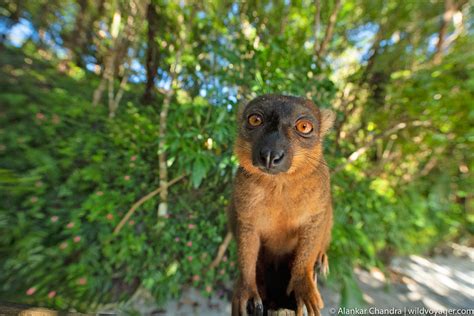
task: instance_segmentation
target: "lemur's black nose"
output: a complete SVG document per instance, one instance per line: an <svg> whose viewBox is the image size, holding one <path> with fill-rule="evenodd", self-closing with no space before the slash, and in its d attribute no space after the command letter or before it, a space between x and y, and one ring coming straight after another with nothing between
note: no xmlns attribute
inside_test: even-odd
<svg viewBox="0 0 474 316"><path fill-rule="evenodd" d="M260 158L263 165L268 169L270 169L277 166L282 162L283 162L284 152L283 150L274 150L267 148L263 148L260 152Z"/></svg>

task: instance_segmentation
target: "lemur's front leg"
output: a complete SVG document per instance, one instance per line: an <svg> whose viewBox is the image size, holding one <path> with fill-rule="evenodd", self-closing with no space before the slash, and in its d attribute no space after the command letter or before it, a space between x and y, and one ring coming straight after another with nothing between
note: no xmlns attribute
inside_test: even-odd
<svg viewBox="0 0 474 316"><path fill-rule="evenodd" d="M320 315L319 310L323 308L324 304L316 284L314 276L314 270L317 260L324 256L325 248L324 242L326 238L324 235L325 231L325 227L327 216L325 211L313 216L309 222L302 226L298 232L298 243L291 273L291 279L287 290L287 294L294 292L297 304L297 316L303 316L303 308L305 305L309 316L316 316Z"/></svg>
<svg viewBox="0 0 474 316"><path fill-rule="evenodd" d="M235 286L232 302L232 316L247 316L247 304L250 300L253 308L253 315L258 316L263 316L263 307L262 300L258 292L256 277L256 267L258 255L260 247L260 238L257 232L251 227L237 227L238 262L241 275Z"/></svg>

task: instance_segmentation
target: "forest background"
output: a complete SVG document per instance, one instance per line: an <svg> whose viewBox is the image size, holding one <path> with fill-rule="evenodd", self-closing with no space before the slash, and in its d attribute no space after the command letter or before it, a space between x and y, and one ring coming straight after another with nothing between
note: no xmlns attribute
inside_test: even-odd
<svg viewBox="0 0 474 316"><path fill-rule="evenodd" d="M227 236L225 212L237 164L232 148L235 135L235 107L263 93L291 94L311 98L317 105L337 111L336 125L325 141L326 158L331 169L335 212L335 222L330 253L331 270L327 283L341 292L341 304L347 305L361 297L353 275L353 267L385 269L393 256L429 252L452 241L472 247L473 217L474 66L473 7L469 1L323 0L276 1L52 0L21 1L3 0L0 6L0 90L0 297L6 300L89 312L106 303L127 301L138 289L146 290L160 303L179 295L185 286L199 288L205 296L217 295L236 277L235 245Z"/></svg>

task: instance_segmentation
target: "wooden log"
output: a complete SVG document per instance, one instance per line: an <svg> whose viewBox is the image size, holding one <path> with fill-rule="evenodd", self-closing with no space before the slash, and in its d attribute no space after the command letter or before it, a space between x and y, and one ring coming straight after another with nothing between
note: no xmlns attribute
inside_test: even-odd
<svg viewBox="0 0 474 316"><path fill-rule="evenodd" d="M273 310L269 310L267 314L269 316L295 316L296 314L293 310L285 309L280 309L275 311Z"/></svg>
<svg viewBox="0 0 474 316"><path fill-rule="evenodd" d="M12 303L0 302L0 315L11 316L56 316L60 315L67 316L85 316L89 315L91 316L95 314L83 314L75 312L67 312L61 311L63 312L52 310L47 308L31 306L31 305L20 304Z"/></svg>

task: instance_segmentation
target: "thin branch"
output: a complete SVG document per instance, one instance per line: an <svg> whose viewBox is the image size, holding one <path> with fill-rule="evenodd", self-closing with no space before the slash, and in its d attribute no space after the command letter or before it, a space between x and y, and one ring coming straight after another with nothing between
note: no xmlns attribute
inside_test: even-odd
<svg viewBox="0 0 474 316"><path fill-rule="evenodd" d="M436 156L432 156L429 161L425 164L424 168L420 171L420 176L423 177L429 174L434 168L438 164L439 158Z"/></svg>
<svg viewBox="0 0 474 316"><path fill-rule="evenodd" d="M108 81L108 103L109 113L109 117L112 118L115 116L114 105L113 100L114 102L114 83L113 66L114 65L112 62L112 65L110 69L110 77L109 75L107 79Z"/></svg>
<svg viewBox="0 0 474 316"><path fill-rule="evenodd" d="M442 49L445 50L464 32L465 27L463 20L464 16L462 10L458 10L458 11L454 13L453 17L455 29L454 32L445 39L444 44ZM455 18L458 17L458 19Z"/></svg>
<svg viewBox="0 0 474 316"><path fill-rule="evenodd" d="M124 33L123 44L127 49L130 45L132 48L132 55L127 55L128 63L129 65L128 70L125 66L126 62L124 63L124 67L123 76L116 94L112 93L112 95L109 94L109 117L114 118L124 93L125 86L128 81L130 71L132 66L132 62L135 58L138 52L138 46L141 43L133 38L136 37L136 31L140 26L145 9L141 7L137 6L137 4L130 0L130 8L132 13L127 19L126 29ZM130 44L135 43L132 45ZM113 82L112 87L113 89Z"/></svg>
<svg viewBox="0 0 474 316"><path fill-rule="evenodd" d="M225 238L221 244L218 249L217 255L216 256L210 265L209 264L208 270L211 270L216 268L222 260L223 257L232 239L232 234L230 231L226 234Z"/></svg>
<svg viewBox="0 0 474 316"><path fill-rule="evenodd" d="M173 90L169 89L159 88L161 87L155 87L154 89L160 93L164 95L172 94L173 92Z"/></svg>
<svg viewBox="0 0 474 316"><path fill-rule="evenodd" d="M98 87L94 92L92 105L97 105L100 101L107 85L108 93L108 98L109 118L115 117L120 102L123 96L125 87L128 80L131 69L131 62L136 56L140 42L134 39L136 36L142 22L142 18L145 10L143 5L146 5L146 1L140 1L138 4L130 0L128 9L131 13L128 17L123 32L120 33L120 27L121 15L117 9L111 27L112 43L110 48L110 52L106 54L105 58L103 75L100 83ZM120 83L117 92L114 91L115 73L115 66L123 64L123 75ZM127 55L126 59L122 64L120 58L120 53L123 48L126 52L130 46L132 49L132 55ZM128 68L124 66L128 62Z"/></svg>
<svg viewBox="0 0 474 316"><path fill-rule="evenodd" d="M109 109L109 115L110 117L114 117L124 93L125 89L125 86L128 81L129 75L126 68L125 68L124 73L122 79L120 83L119 88L113 100L113 105Z"/></svg>
<svg viewBox="0 0 474 316"><path fill-rule="evenodd" d="M117 51L119 31L119 25L121 18L121 13L117 9L114 15L113 20L111 25L109 29L112 36L112 42L111 46L108 51L105 55L104 64L104 68L102 73L102 77L99 85L94 92L92 104L95 106L99 103L106 88L108 89L108 103L110 109L111 103L111 99L113 96L113 71L116 51ZM98 45L99 48L102 47Z"/></svg>
<svg viewBox="0 0 474 316"><path fill-rule="evenodd" d="M132 68L132 62L136 57L137 53L138 55L138 48L139 44L138 40L132 48L132 52L133 51L132 55L127 58L128 67L125 67L125 63L124 65L124 69L123 74L118 90L113 99L111 105L109 105L109 117L114 118L119 105L125 91L125 87L130 77L130 75Z"/></svg>
<svg viewBox="0 0 474 316"><path fill-rule="evenodd" d="M329 22L323 41L320 46L317 55L318 57L322 57L324 54L330 41L331 41L333 35L335 24L336 24L337 16L341 6L341 0L335 0L335 5L329 19Z"/></svg>
<svg viewBox="0 0 474 316"><path fill-rule="evenodd" d="M161 192L164 186L160 186L160 187L149 193L141 198L136 202L135 202L114 230L113 235L117 235L129 219L138 208L139 207L148 200L152 198ZM178 182L183 179L186 175L187 174L183 174L179 176L168 182L166 186L167 188Z"/></svg>
<svg viewBox="0 0 474 316"><path fill-rule="evenodd" d="M318 35L320 30L320 26L321 8L321 4L320 0L315 0L315 5L314 32L314 52L316 56L318 53Z"/></svg>
<svg viewBox="0 0 474 316"><path fill-rule="evenodd" d="M421 178L427 176L434 168L438 166L439 160L440 155L447 149L443 147L439 148L439 147L434 150L434 152L430 153L430 158L425 164L423 168L417 173L412 174L408 177L403 179L402 184L405 183L411 182L419 178Z"/></svg>
<svg viewBox="0 0 474 316"><path fill-rule="evenodd" d="M404 129L409 126L428 126L432 123L425 121L415 121L411 122L402 122L372 138L373 139L352 153L343 164L334 169L333 173L337 173L343 169L349 164L353 163L355 161L360 157L371 147L375 144L377 140L381 139L396 133Z"/></svg>
<svg viewBox="0 0 474 316"><path fill-rule="evenodd" d="M371 54L368 60L366 67L363 72L361 76L359 81L359 85L361 85L365 82L366 82L375 64L376 59L379 55L380 45L383 38L384 31L383 28L383 24L379 29L375 37L375 39L370 50Z"/></svg>
<svg viewBox="0 0 474 316"><path fill-rule="evenodd" d="M338 108L336 109L342 113L342 119L336 121L334 127L336 137L335 140L335 148L339 150L339 143L341 136L342 129L348 117L349 113L355 109L355 104L349 109L349 105L353 104L359 94L355 94L351 93L352 88L350 85L346 85L342 91Z"/></svg>
<svg viewBox="0 0 474 316"><path fill-rule="evenodd" d="M361 76L357 83L358 87L352 89L352 91L349 90L350 93L343 93L341 103L342 114L343 114L341 121L336 121L335 128L336 134L335 145L335 149L338 150L340 146L340 140L342 135L343 128L347 120L353 113L357 108L356 103L361 95L360 90L362 89L363 85L369 77L369 75L375 63L376 58L380 55L378 53L380 46L380 44L383 38L384 30L384 24L378 30L374 38L374 41L370 50L372 53L369 59L366 67L363 71Z"/></svg>
<svg viewBox="0 0 474 316"><path fill-rule="evenodd" d="M105 76L102 76L99 85L95 90L93 94L93 99L92 104L93 106L97 106L99 104L100 100L101 99L106 86L106 81Z"/></svg>

